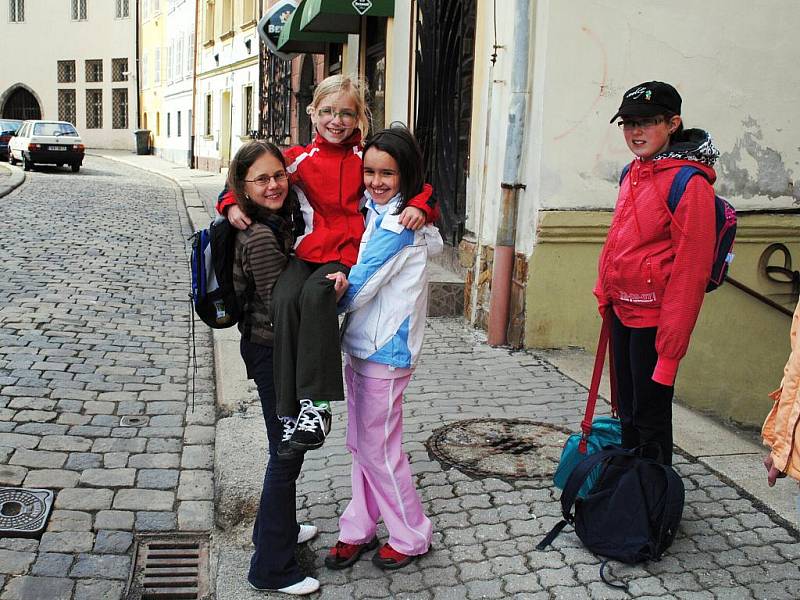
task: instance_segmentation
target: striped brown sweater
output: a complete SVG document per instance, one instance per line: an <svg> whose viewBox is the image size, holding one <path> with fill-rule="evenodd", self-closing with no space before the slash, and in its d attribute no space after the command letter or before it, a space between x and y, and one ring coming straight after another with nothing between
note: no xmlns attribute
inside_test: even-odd
<svg viewBox="0 0 800 600"><path fill-rule="evenodd" d="M235 253L233 271L233 282L238 301L242 309L242 316L238 325L241 334L252 342L265 345L272 345L273 337L273 328L270 316L270 306L273 286L286 264L289 251L288 242L282 242L268 225L256 221L246 230L237 232L235 244Z"/></svg>

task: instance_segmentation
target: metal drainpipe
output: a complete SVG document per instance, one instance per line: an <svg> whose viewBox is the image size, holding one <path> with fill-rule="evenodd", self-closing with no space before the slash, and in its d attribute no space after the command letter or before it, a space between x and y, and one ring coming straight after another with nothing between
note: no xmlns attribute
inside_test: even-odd
<svg viewBox="0 0 800 600"><path fill-rule="evenodd" d="M513 273L519 188L524 188L519 179L527 103L528 63L530 36L530 0L517 0L515 5L514 54L511 78L511 96L508 121L507 143L501 187L501 205L495 245L491 289L488 330L488 343L493 346L506 345L511 295L511 282Z"/></svg>
<svg viewBox="0 0 800 600"><path fill-rule="evenodd" d="M135 53L134 60L136 76L136 117L137 129L141 129L141 88L140 55L140 34L139 30L140 26L139 5L140 4L137 0L134 4L135 19L134 23L135 29ZM129 67L129 73L131 70Z"/></svg>

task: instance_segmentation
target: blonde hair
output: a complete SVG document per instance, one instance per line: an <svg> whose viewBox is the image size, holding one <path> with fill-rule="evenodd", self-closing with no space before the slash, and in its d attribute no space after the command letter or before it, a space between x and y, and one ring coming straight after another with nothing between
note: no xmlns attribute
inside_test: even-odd
<svg viewBox="0 0 800 600"><path fill-rule="evenodd" d="M310 115L317 110L323 99L333 94L346 93L350 94L356 106L357 113L356 124L362 135L362 146L369 132L371 117L366 98L366 82L360 78L348 75L337 74L326 78L316 86L311 104L306 108L306 112Z"/></svg>

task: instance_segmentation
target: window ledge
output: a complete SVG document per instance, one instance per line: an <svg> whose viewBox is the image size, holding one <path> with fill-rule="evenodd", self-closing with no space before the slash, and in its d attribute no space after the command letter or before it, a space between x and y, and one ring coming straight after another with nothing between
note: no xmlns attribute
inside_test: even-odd
<svg viewBox="0 0 800 600"><path fill-rule="evenodd" d="M240 25L240 30L244 31L244 30L252 28L256 26L257 22L254 18L250 20L245 22Z"/></svg>
<svg viewBox="0 0 800 600"><path fill-rule="evenodd" d="M204 140L213 140L214 138L214 136L212 135L203 135L202 138Z"/></svg>
<svg viewBox="0 0 800 600"><path fill-rule="evenodd" d="M214 41L213 38L211 39L205 40L202 45L206 48L212 47L214 45Z"/></svg>
<svg viewBox="0 0 800 600"><path fill-rule="evenodd" d="M220 35L219 40L224 41L230 39L234 36L234 31L230 30Z"/></svg>
<svg viewBox="0 0 800 600"><path fill-rule="evenodd" d="M249 135L242 135L238 136L240 141L245 142L250 141L255 139L255 138Z"/></svg>

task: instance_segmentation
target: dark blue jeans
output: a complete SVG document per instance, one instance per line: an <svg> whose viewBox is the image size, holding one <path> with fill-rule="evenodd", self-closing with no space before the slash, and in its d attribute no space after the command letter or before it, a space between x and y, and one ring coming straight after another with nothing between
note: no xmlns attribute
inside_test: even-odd
<svg viewBox="0 0 800 600"><path fill-rule="evenodd" d="M296 520L296 484L303 462L303 455L289 459L277 459L277 448L282 436L282 425L276 414L276 405L273 375L273 348L251 342L242 338L239 350L246 366L248 378L255 380L262 406L269 446L269 457L265 474L259 509L254 526L252 540L255 547L247 580L258 588L278 589L297 583L304 579L296 560L295 551L299 527Z"/></svg>

